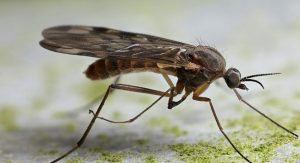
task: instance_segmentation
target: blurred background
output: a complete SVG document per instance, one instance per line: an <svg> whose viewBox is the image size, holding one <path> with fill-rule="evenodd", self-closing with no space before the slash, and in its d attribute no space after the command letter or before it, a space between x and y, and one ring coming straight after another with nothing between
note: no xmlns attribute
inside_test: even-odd
<svg viewBox="0 0 300 163"><path fill-rule="evenodd" d="M108 27L128 31L155 35L195 45L201 44L211 46L219 50L226 59L227 67L237 67L244 76L259 73L282 72L282 75L260 78L266 87L263 91L257 84L248 83L249 91L240 91L246 100L294 132L300 134L300 102L299 72L300 36L300 1L261 0L245 1L171 0L161 1L157 0L145 1L132 0L114 1L73 1L65 0L41 1L29 0L27 1L0 1L0 8L0 144L0 162L47 162L57 157L73 146L83 133L92 116L88 114L88 109L97 107L97 103L92 107L80 108L104 93L108 86L114 79L102 81L89 81L83 73L89 64L93 63L97 58L60 54L43 49L38 43L42 39L41 31L47 27L72 24ZM63 161L67 162L240 162L244 162L225 140L217 128L208 104L187 100L172 110L167 110L167 99L163 99L143 116L133 123L124 125L112 124L99 120L95 124L83 147L76 151ZM225 130L241 151L254 162L296 162L300 160L300 142L292 137L263 118L239 102L232 91L227 88L222 78L217 84L213 84L203 95L211 98ZM157 98L147 95L116 91L110 97L101 114L105 117L117 120L125 120L131 118ZM120 83L136 85L166 91L169 87L160 75L151 73L127 74L121 77Z"/></svg>

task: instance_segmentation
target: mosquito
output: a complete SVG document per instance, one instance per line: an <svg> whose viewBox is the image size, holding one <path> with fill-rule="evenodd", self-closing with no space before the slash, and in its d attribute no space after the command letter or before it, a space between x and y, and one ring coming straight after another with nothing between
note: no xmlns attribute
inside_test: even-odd
<svg viewBox="0 0 300 163"><path fill-rule="evenodd" d="M77 149L84 143L94 123L98 118L112 123L129 123L134 121L148 110L155 104L164 97L168 97L168 109L172 109L184 101L188 96L192 94L192 99L198 101L208 103L212 112L214 118L219 129L236 152L247 162L251 162L234 144L224 131L216 113L211 99L200 95L217 79L224 78L225 82L229 88L233 90L239 100L258 113L282 129L298 138L298 135L287 129L260 111L243 99L237 90L248 90L244 82L254 82L264 88L263 84L254 78L257 77L280 74L278 73L266 73L258 74L242 77L238 69L229 67L226 71L226 63L224 58L216 49L209 46L200 45L196 46L155 36L112 29L111 28L84 26L69 25L53 27L46 29L42 32L44 39L40 41L40 45L45 48L55 52L100 58L90 65L85 72L88 79L95 80L102 80L123 74L137 72L143 72L148 71L161 74L170 88L165 91L156 90L148 88L131 85L114 83L108 87L96 112L89 111L94 115L85 131L74 147L62 155L51 162L52 163L56 162L64 158ZM112 90L120 90L155 95L160 96L152 104L131 119L124 121L115 121L99 116L108 96ZM174 85L169 76L176 76L178 81ZM177 102L172 99L179 94L183 94Z"/></svg>

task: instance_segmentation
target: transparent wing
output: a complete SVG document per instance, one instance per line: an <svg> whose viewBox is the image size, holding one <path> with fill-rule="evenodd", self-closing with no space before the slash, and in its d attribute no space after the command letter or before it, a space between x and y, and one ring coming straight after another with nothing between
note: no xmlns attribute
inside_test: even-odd
<svg viewBox="0 0 300 163"><path fill-rule="evenodd" d="M158 63L171 64L171 65L178 64L183 65L188 64L188 59L187 52L195 48L195 46L171 40L154 36L136 33L127 32L108 28L101 27L79 26L58 26L46 29L42 32L44 39L40 43L41 46L52 51L76 55L81 55L100 58L110 57L114 57L126 59L137 60L154 61Z"/></svg>

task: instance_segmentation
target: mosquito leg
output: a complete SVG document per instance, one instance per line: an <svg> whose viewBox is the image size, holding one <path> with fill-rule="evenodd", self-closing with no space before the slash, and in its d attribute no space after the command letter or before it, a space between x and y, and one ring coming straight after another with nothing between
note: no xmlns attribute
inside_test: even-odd
<svg viewBox="0 0 300 163"><path fill-rule="evenodd" d="M171 89L171 91L168 103L168 109L171 109L176 106L183 102L190 94L193 91L185 89L185 93L181 98L181 99L177 101L173 101L173 96L174 98L177 94L174 95L174 90L176 94L177 93L181 93L183 91L184 87L184 82L180 80L178 80L176 84L176 87Z"/></svg>
<svg viewBox="0 0 300 163"><path fill-rule="evenodd" d="M169 89L165 92L163 92L147 88L129 85L121 84L113 84L108 87L108 88L96 112L97 113L93 113L94 115L87 128L80 139L73 148L72 148L64 154L56 159L50 162L50 163L54 163L64 158L80 147L84 142L92 127L95 121L98 117L101 110L104 105L107 98L112 89L117 89L129 91L134 92L144 93L149 94L162 96L160 98L153 103L145 110L141 113L140 114L142 114L148 110L149 109L163 97L166 96L170 96L170 94L168 92L171 90ZM139 117L141 115L138 115L138 116Z"/></svg>
<svg viewBox="0 0 300 163"><path fill-rule="evenodd" d="M246 104L248 106L255 111L267 119L280 128L291 134L297 138L299 137L298 135L289 130L278 123L263 113L251 105L246 101L242 98L242 96L236 91L238 90L233 89L239 100Z"/></svg>
<svg viewBox="0 0 300 163"><path fill-rule="evenodd" d="M56 159L50 162L50 163L54 163L62 159L67 156L81 146L84 142L92 127L103 106L107 98L111 88L111 86L109 86L99 106L96 112L94 117L93 117L84 133L80 139L73 148L72 148L64 154Z"/></svg>
<svg viewBox="0 0 300 163"><path fill-rule="evenodd" d="M223 129L220 122L219 121L217 115L215 111L212 103L210 98L204 97L199 97L193 96L193 99L199 101L208 102L212 111L214 117L218 127L221 132L225 137L227 140L238 154L248 162L251 163L251 161L247 159L248 158L244 156L237 148L229 138L223 130Z"/></svg>
<svg viewBox="0 0 300 163"><path fill-rule="evenodd" d="M123 90L133 92L149 94L154 95L160 96L165 95L163 96L169 97L170 95L167 90L167 94L166 92L156 90L143 87L136 86L124 84L113 84L110 86L112 89L116 89Z"/></svg>
<svg viewBox="0 0 300 163"><path fill-rule="evenodd" d="M162 75L168 84L171 88L175 86L174 85L172 81L169 77L164 71L165 70L160 69L160 71Z"/></svg>
<svg viewBox="0 0 300 163"><path fill-rule="evenodd" d="M186 97L191 93L187 93L184 95L182 97L179 101L173 101L173 97L177 96L178 94L182 93L182 92L184 88L184 82L178 79L177 84L176 82L176 86L174 86L173 82L171 80L168 75L165 71L164 69L160 69L160 71L162 75L170 87L171 89L171 91L168 104L168 109L172 109L174 107L178 105L186 99Z"/></svg>
<svg viewBox="0 0 300 163"><path fill-rule="evenodd" d="M168 75L165 71L166 70L160 69L160 71L162 75L168 84L170 88L176 87L175 88L174 93L173 92L173 96L175 96L182 93L182 92L184 88L184 82L181 80L179 78L176 84L176 85L175 87L173 83L172 81Z"/></svg>
<svg viewBox="0 0 300 163"><path fill-rule="evenodd" d="M173 96L174 98L173 93L174 89L172 87L171 92L171 94L169 98L168 105L168 109L171 109L183 102L188 96L190 93L187 93L187 92L182 96L180 100L176 101L173 101Z"/></svg>
<svg viewBox="0 0 300 163"><path fill-rule="evenodd" d="M172 89L170 88L156 100L150 105L145 109L137 115L130 119L125 121L115 121L107 119L103 117L96 117L98 118L111 123L130 123L134 121L147 111L154 105L162 98ZM96 114L91 110L90 109L90 114L91 112L94 116Z"/></svg>

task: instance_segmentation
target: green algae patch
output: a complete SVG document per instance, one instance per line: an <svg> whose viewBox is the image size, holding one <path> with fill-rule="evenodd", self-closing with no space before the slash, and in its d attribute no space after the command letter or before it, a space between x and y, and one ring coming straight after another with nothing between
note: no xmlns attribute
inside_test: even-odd
<svg viewBox="0 0 300 163"><path fill-rule="evenodd" d="M43 155L45 155L52 156L57 154L59 152L56 150L44 150L44 149L39 152Z"/></svg>
<svg viewBox="0 0 300 163"><path fill-rule="evenodd" d="M277 107L275 108L286 106L287 104L287 102L285 100L277 98L266 98L268 99L264 100L264 102L262 106L271 107Z"/></svg>
<svg viewBox="0 0 300 163"><path fill-rule="evenodd" d="M94 148L89 148L89 152L94 153L99 153L103 152L103 148L99 147L92 147Z"/></svg>
<svg viewBox="0 0 300 163"><path fill-rule="evenodd" d="M112 153L114 152L102 152L101 156L100 156L99 160L96 161L96 163L110 162L111 163L122 163L125 156L125 154L120 152Z"/></svg>
<svg viewBox="0 0 300 163"><path fill-rule="evenodd" d="M164 133L173 135L177 137L183 136L188 134L189 133L185 130L181 128L177 125L174 125L168 118L164 117L152 117L154 118L149 118L151 119L147 122L148 126L157 128L155 127L161 128L162 132Z"/></svg>
<svg viewBox="0 0 300 163"><path fill-rule="evenodd" d="M300 153L293 152L295 153L292 153L291 157L286 158L284 161L284 162L289 163L298 163L300 160Z"/></svg>
<svg viewBox="0 0 300 163"><path fill-rule="evenodd" d="M120 121L122 117L122 113L118 111L114 111L116 112L113 112L112 117L112 119L116 121Z"/></svg>
<svg viewBox="0 0 300 163"><path fill-rule="evenodd" d="M273 160L272 159L276 154L276 149L282 147L282 146L291 142L295 140L293 137L282 133L273 133L275 134L267 135L264 139L264 141L260 144L256 146L251 146L250 150L252 157L259 157L259 161L261 162L265 162ZM255 137L258 139L259 139L259 137ZM251 140L254 141L256 140Z"/></svg>
<svg viewBox="0 0 300 163"><path fill-rule="evenodd" d="M249 158L257 158L251 160L258 162L264 162L271 161L275 157L277 149L289 143L296 147L298 146L294 143L298 142L296 138L262 117L259 115L249 114L242 117L242 119L238 120L229 121L226 126L227 129L228 125L232 128L239 128L240 130L233 133L231 135L232 138L238 138L238 144L244 143L244 147L241 147L250 155ZM294 132L299 132L300 117L299 113L295 112L294 114L290 115L291 114L282 115L282 117L274 116L270 116L275 120L280 123L280 119L286 119L285 123L282 125Z"/></svg>
<svg viewBox="0 0 300 163"><path fill-rule="evenodd" d="M64 128L65 128L67 132L71 133L75 133L77 129L77 127L74 123L70 122L66 122L68 123L64 124Z"/></svg>
<svg viewBox="0 0 300 163"><path fill-rule="evenodd" d="M139 103L144 104L148 104L153 102L153 99L151 97L147 96L138 96L137 99Z"/></svg>
<svg viewBox="0 0 300 163"><path fill-rule="evenodd" d="M97 136L97 140L98 139L103 142L106 142L107 144L111 143L112 140L111 139L108 135L104 134L98 134Z"/></svg>
<svg viewBox="0 0 300 163"><path fill-rule="evenodd" d="M188 132L187 131L182 129L178 126L164 126L163 128L163 132L169 134L176 135L174 136L178 137L182 136L187 135Z"/></svg>
<svg viewBox="0 0 300 163"><path fill-rule="evenodd" d="M283 76L291 75L295 73L297 73L297 71L299 68L298 63L294 62L296 61L292 61L290 62L287 64L286 64L282 67L281 67L279 72L283 73L285 75Z"/></svg>
<svg viewBox="0 0 300 163"><path fill-rule="evenodd" d="M18 115L17 110L14 106L6 105L8 106L2 106L0 109L0 129L3 129L5 131L14 131L18 129L18 126L16 122L17 116Z"/></svg>
<svg viewBox="0 0 300 163"><path fill-rule="evenodd" d="M75 158L73 159L67 160L66 163L84 163L85 161L83 159L79 158Z"/></svg>
<svg viewBox="0 0 300 163"><path fill-rule="evenodd" d="M154 155L148 155L150 156L146 156L144 159L144 162L147 163L157 163L157 160Z"/></svg>
<svg viewBox="0 0 300 163"><path fill-rule="evenodd" d="M67 117L67 113L66 112L58 111L54 113L53 113L52 117L56 119L63 119Z"/></svg>
<svg viewBox="0 0 300 163"><path fill-rule="evenodd" d="M107 89L109 85L108 82L98 81L94 81L84 84L82 84L78 87L76 87L76 91L79 87L79 93L83 95L84 100L89 101L93 100L104 94Z"/></svg>
<svg viewBox="0 0 300 163"><path fill-rule="evenodd" d="M299 149L299 140L287 133L259 115L253 114L247 114L240 119L227 121L224 126L225 131L236 146L247 158L254 162L269 162L276 158L277 150L287 144L294 145L295 149ZM245 162L234 150L226 140L224 137L212 139L198 142L197 144L176 144L168 146L171 150L175 151L179 159L186 162ZM299 127L300 115L296 113L285 117L286 115L282 115L279 117L271 116L275 119L283 119L283 116L287 119L283 125L297 133L300 131ZM291 154L288 159L291 160L297 160L299 156L295 154ZM228 128L232 129L234 132L226 132Z"/></svg>
<svg viewBox="0 0 300 163"><path fill-rule="evenodd" d="M233 162L232 160L236 160L234 162L245 162L234 150L224 138L208 141L202 141L196 144L180 144L170 145L171 150L175 151L180 160L187 162ZM242 153L249 159L254 162L267 162L272 160L276 153L276 149L286 144L296 140L295 139L284 134L280 135L274 134L262 139L265 141L259 145L255 140L260 141L258 137L254 137L252 140L249 135L245 137L249 138L251 139L245 141L239 140L234 139L233 142ZM229 135L232 139L244 134L234 133Z"/></svg>
<svg viewBox="0 0 300 163"><path fill-rule="evenodd" d="M134 141L137 145L143 146L149 144L149 140L147 139L138 139Z"/></svg>
<svg viewBox="0 0 300 163"><path fill-rule="evenodd" d="M3 163L14 163L10 160L8 160Z"/></svg>
<svg viewBox="0 0 300 163"><path fill-rule="evenodd" d="M151 117L147 123L150 127L157 127L161 126L165 124L169 124L171 123L168 118L164 117L153 117L152 119Z"/></svg>
<svg viewBox="0 0 300 163"><path fill-rule="evenodd" d="M243 160L237 157L232 149L228 146L221 140L212 140L211 142L209 141L203 141L196 144L179 144L171 145L169 146L171 150L175 151L180 160L190 163L195 162L218 162L223 163L228 162L232 162L232 160L235 160L235 162L243 162Z"/></svg>
<svg viewBox="0 0 300 163"><path fill-rule="evenodd" d="M36 97L31 100L32 101L31 104L31 108L35 110L40 110L44 109L47 105L47 102L44 98L40 97Z"/></svg>
<svg viewBox="0 0 300 163"><path fill-rule="evenodd" d="M49 62L42 68L40 73L41 73L42 78L46 94L48 95L52 95L54 94L56 89L57 89L59 84L58 83L60 79L61 79L63 75L63 71L62 71L64 68L62 64L55 63L51 62L51 63Z"/></svg>
<svg viewBox="0 0 300 163"><path fill-rule="evenodd" d="M288 119L289 121L287 125L286 126L289 130L294 131L299 134L300 132L300 112L298 111L299 112L294 112L292 117L289 117ZM300 144L300 141L298 141L299 142Z"/></svg>
<svg viewBox="0 0 300 163"><path fill-rule="evenodd" d="M294 96L296 99L300 99L300 91L296 91L294 94Z"/></svg>

